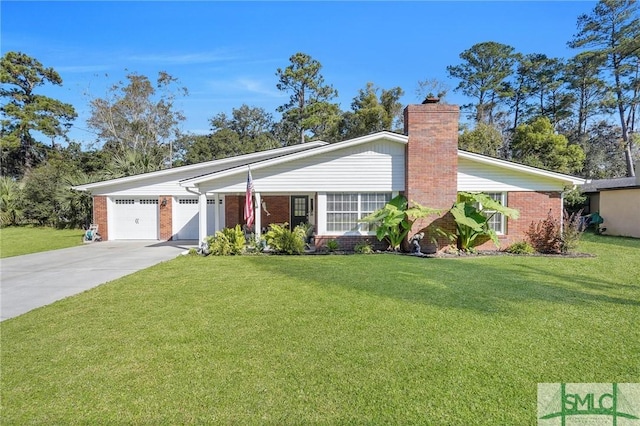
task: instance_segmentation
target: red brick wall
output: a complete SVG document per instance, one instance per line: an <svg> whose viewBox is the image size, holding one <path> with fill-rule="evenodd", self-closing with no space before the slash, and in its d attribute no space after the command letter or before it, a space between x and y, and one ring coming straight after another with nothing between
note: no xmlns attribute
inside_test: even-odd
<svg viewBox="0 0 640 426"><path fill-rule="evenodd" d="M526 239L525 233L529 228L530 224L545 219L550 211L554 218L560 219L562 212L562 202L560 192L509 192L507 195L507 206L518 210L520 213L519 219L507 219L507 230L505 235L499 237L500 245L500 249L506 248L511 244ZM496 249L494 243L490 241L477 247L482 250Z"/></svg>
<svg viewBox="0 0 640 426"><path fill-rule="evenodd" d="M99 228L98 232L104 241L108 240L108 232L107 209L107 196L93 196L93 223L98 224Z"/></svg>
<svg viewBox="0 0 640 426"><path fill-rule="evenodd" d="M385 241L380 241L374 236L315 236L315 247L319 250L325 249L328 241L331 240L337 240L339 246L338 251L352 251L357 243L366 241L376 250L384 250L389 246Z"/></svg>
<svg viewBox="0 0 640 426"><path fill-rule="evenodd" d="M268 228L269 224L274 223L281 224L286 222L288 223L290 219L290 209L289 211L290 200L290 196L265 196L260 199L267 204L267 209L270 213L269 217L264 210L262 210L261 219L262 228ZM243 225L245 223L244 218L244 209L245 195L240 196L226 196L225 201L225 227L233 227L237 224Z"/></svg>
<svg viewBox="0 0 640 426"><path fill-rule="evenodd" d="M244 216L244 196L233 196L229 195L225 197L225 227L230 228L234 227L238 224L242 225L244 222L243 214Z"/></svg>
<svg viewBox="0 0 640 426"><path fill-rule="evenodd" d="M290 196L262 196L262 201L266 203L266 209L270 213L269 217L264 210L262 210L261 221L262 227L268 229L268 226L273 223L280 224L287 222L288 224L290 221Z"/></svg>
<svg viewBox="0 0 640 426"><path fill-rule="evenodd" d="M458 105L447 105L435 103L427 104L407 106L404 111L405 133L410 137L406 148L405 163L405 195L410 204L415 201L426 207L448 210L457 198L458 136L459 110ZM436 225L445 229L454 230L453 220L449 214L436 220ZM423 231L434 219L417 221L409 235ZM444 239L439 239L441 247L449 243ZM429 239L425 238L422 243L429 244Z"/></svg>
<svg viewBox="0 0 640 426"><path fill-rule="evenodd" d="M172 223L172 203L173 199L172 196L159 196L159 206L160 236L160 240L166 240L164 241L172 240L173 236ZM166 198L166 203L163 207L162 203Z"/></svg>

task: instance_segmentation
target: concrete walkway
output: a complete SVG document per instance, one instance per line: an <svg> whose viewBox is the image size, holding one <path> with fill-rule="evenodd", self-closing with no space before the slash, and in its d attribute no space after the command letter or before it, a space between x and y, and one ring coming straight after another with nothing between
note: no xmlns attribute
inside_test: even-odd
<svg viewBox="0 0 640 426"><path fill-rule="evenodd" d="M154 241L109 241L88 244L71 248L0 259L0 321L15 317L34 309L82 292L104 283L173 258L192 247L197 247L197 241L162 242Z"/></svg>

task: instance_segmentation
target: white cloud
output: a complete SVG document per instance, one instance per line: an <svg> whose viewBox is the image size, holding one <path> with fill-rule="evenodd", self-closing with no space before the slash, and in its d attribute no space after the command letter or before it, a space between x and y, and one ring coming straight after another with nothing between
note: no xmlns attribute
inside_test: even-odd
<svg viewBox="0 0 640 426"><path fill-rule="evenodd" d="M234 60L235 59L234 55L220 52L216 53L212 52L204 52L200 53L191 53L174 55L168 54L154 54L132 55L127 58L132 61L159 64L185 65L194 64L200 64Z"/></svg>
<svg viewBox="0 0 640 426"><path fill-rule="evenodd" d="M207 85L214 94L227 94L232 93L236 96L247 94L259 95L264 97L273 98L280 98L284 96L282 93L275 88L275 85L272 81L267 83L263 80L254 79L246 77L238 77L230 79L211 80L207 82Z"/></svg>
<svg viewBox="0 0 640 426"><path fill-rule="evenodd" d="M236 81L238 85L246 91L252 93L260 94L271 97L281 97L281 92L276 89L269 86L265 87L264 82L258 80L246 78L238 78Z"/></svg>

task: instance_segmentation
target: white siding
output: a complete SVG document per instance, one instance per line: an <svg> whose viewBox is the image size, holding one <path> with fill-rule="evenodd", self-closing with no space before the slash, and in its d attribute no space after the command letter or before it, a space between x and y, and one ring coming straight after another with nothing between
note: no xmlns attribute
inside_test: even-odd
<svg viewBox="0 0 640 426"><path fill-rule="evenodd" d="M135 195L143 194L148 195L188 195L189 193L179 186L179 181L228 169L293 153L327 145L327 142L312 142L304 144L297 145L217 160L153 172L140 175L121 178L92 184L80 185L76 188L90 190L93 195L101 195L118 194L122 196L130 194Z"/></svg>
<svg viewBox="0 0 640 426"><path fill-rule="evenodd" d="M367 144L359 145L306 158L279 164L261 169L252 169L255 191L260 192L282 192L349 191L353 192L396 191L404 191L404 158L405 146L396 142L380 140ZM204 183L200 186L208 191L231 192L243 192L246 188L246 172L219 179L210 183Z"/></svg>
<svg viewBox="0 0 640 426"><path fill-rule="evenodd" d="M162 175L149 177L143 181L127 182L120 183L91 190L93 195L107 195L130 196L156 196L165 195L188 196L195 196L187 191L186 188L180 186L178 182L183 179L189 178L193 176L193 171L186 171L168 176Z"/></svg>
<svg viewBox="0 0 640 426"><path fill-rule="evenodd" d="M530 174L507 169L476 162L467 159L459 158L458 167L458 191L481 192L528 191L561 191L563 188L562 182L557 180L541 177L534 176Z"/></svg>

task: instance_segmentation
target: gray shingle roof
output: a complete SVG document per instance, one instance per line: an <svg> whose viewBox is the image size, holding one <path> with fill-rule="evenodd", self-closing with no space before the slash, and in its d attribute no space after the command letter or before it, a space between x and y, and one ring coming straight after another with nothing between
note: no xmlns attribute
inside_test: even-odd
<svg viewBox="0 0 640 426"><path fill-rule="evenodd" d="M597 192L605 189L622 188L638 186L638 181L637 183L636 177L625 177L623 178L605 179L597 180L593 180L590 182L582 185L582 192Z"/></svg>

